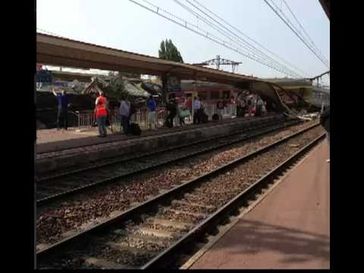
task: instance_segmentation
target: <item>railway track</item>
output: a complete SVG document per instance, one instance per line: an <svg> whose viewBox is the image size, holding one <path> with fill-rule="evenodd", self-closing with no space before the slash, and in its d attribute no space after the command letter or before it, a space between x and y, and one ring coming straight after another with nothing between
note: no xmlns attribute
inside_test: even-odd
<svg viewBox="0 0 364 273"><path fill-rule="evenodd" d="M320 126L316 125L302 130L230 162L205 174L190 180L177 187L159 195L154 198L124 212L118 216L91 229L59 242L37 252L37 265L41 268L111 268L115 269L136 268L153 268L170 267L183 250L220 223L227 213L250 197L257 193L262 186L269 182L285 168L325 136Z"/></svg>
<svg viewBox="0 0 364 273"><path fill-rule="evenodd" d="M279 130L225 147L208 152L155 169L139 174L134 175L111 184L97 189L86 194L82 193L73 196L47 205L37 207L36 233L37 243L36 247L38 251L49 245L90 228L125 211L174 187L176 187L194 177L199 176L244 155L256 150L263 146L278 140L300 130L312 125L312 123L304 123Z"/></svg>
<svg viewBox="0 0 364 273"><path fill-rule="evenodd" d="M105 160L91 166L50 176L37 179L36 201L38 207L47 205L54 202L81 192L95 189L97 187L111 183L138 173L144 172L152 169L184 159L192 157L219 148L237 143L252 137L268 133L279 129L288 127L300 123L296 120L273 125L271 122L266 122L249 127L245 129L244 133L240 132L231 136L222 138L216 138L194 144L189 143L168 149L161 150L132 157L125 157L109 160Z"/></svg>

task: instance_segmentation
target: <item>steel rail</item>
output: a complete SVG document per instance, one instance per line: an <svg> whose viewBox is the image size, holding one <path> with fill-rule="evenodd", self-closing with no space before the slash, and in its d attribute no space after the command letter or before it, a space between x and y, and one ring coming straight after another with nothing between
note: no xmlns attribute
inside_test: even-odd
<svg viewBox="0 0 364 273"><path fill-rule="evenodd" d="M107 220L79 233L64 239L36 252L37 260L43 260L49 258L51 255L62 252L62 250L75 244L81 244L88 240L90 235L105 231L115 225L138 217L142 214L147 212L154 211L156 206L169 202L173 197L178 196L204 181L219 175L219 173L226 171L251 159L301 134L319 126L319 124L315 124L310 126L274 142L239 158L231 161L211 171L189 180L178 186L158 195L151 199L144 202L117 215L112 218ZM168 251L166 250L146 264L143 268L153 267L165 259L165 255L169 257ZM307 145L302 150L306 150L324 136L323 133L319 138ZM168 249L175 249L180 245L176 243ZM228 209L224 206L219 210L219 214L223 213L222 209ZM193 228L193 235L199 228ZM284 162L292 161L293 156ZM184 240L188 240L186 236L183 236ZM282 168L283 164L278 165Z"/></svg>
<svg viewBox="0 0 364 273"><path fill-rule="evenodd" d="M77 187L57 194L47 196L36 201L37 207L45 206L49 204L69 197L86 191L93 190L98 187L107 185L116 182L121 179L125 179L134 175L149 171L166 165L174 163L178 161L202 154L210 151L232 145L250 138L266 134L274 131L280 129L291 126L297 124L294 122L286 124L280 124L274 125L270 127L266 127L258 131L253 131L257 129L261 129L262 126L251 128L248 132L237 139L232 140L225 143L219 143L199 150L184 154L185 155L161 162L155 163L141 169L136 169L132 171L119 175L115 175L102 180ZM241 132L236 134L238 135L242 133ZM186 145L187 148L190 145ZM95 167L99 169L99 166ZM176 150L172 149L171 151ZM249 131L251 131L250 135Z"/></svg>

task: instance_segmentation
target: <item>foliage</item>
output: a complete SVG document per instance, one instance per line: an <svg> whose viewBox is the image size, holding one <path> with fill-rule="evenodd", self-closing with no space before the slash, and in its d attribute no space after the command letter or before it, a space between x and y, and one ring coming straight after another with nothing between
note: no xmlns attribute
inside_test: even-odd
<svg viewBox="0 0 364 273"><path fill-rule="evenodd" d="M183 63L183 59L179 51L170 39L166 39L166 40L161 42L159 53L159 58Z"/></svg>

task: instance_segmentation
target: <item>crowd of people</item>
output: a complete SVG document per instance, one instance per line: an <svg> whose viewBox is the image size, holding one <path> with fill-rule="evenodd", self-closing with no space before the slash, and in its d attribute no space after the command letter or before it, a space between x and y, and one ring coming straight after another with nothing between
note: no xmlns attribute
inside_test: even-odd
<svg viewBox="0 0 364 273"><path fill-rule="evenodd" d="M186 98L177 100L173 93L169 98L166 106L167 114L164 122L164 126L171 128L176 124L183 126L185 123L185 118L193 116L193 124L199 124L208 122L208 115L206 114L204 104L199 96ZM245 90L237 97L235 101L237 108L237 116L260 116L266 114L266 102L258 95ZM125 135L139 135L141 132L139 126L131 121L132 117L136 112L136 108L135 104L130 102L126 96L122 96L120 102L118 113L120 118L120 128ZM104 92L100 91L95 101L95 105L94 114L99 133L99 137L107 137L107 130L106 128L109 123L110 111L108 105L108 101L105 96ZM58 101L57 128L67 130L67 116L69 104L66 92L60 88L58 93L52 90ZM154 131L157 127L157 100L151 95L146 101L145 105L147 110L147 128ZM227 106L227 100L219 100L216 104L215 111L212 117L213 120L223 120L224 110Z"/></svg>
<svg viewBox="0 0 364 273"><path fill-rule="evenodd" d="M267 110L267 102L265 101L258 95L247 90L245 91L244 91L240 94L239 95L237 99L237 116L262 116L266 114Z"/></svg>

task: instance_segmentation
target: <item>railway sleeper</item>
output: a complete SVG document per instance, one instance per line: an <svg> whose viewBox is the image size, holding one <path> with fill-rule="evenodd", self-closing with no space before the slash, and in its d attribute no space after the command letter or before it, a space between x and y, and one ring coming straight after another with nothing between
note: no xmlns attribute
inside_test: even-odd
<svg viewBox="0 0 364 273"><path fill-rule="evenodd" d="M205 218L207 216L201 214L191 213L180 211L168 209L164 209L159 213L158 217L161 217L170 220L174 221L189 222L192 224L195 224L199 222Z"/></svg>
<svg viewBox="0 0 364 273"><path fill-rule="evenodd" d="M182 201L180 203L174 202L172 202L172 204L171 208L173 209L185 211L189 211L194 213L198 213L209 214L216 210L216 207L215 207L211 205L206 205L195 203L190 203Z"/></svg>
<svg viewBox="0 0 364 273"><path fill-rule="evenodd" d="M212 194L208 196L206 195L208 194L202 195L188 195L185 199L187 202L200 203L202 202L209 205L220 205L221 202L218 201L222 199L223 197L225 201L226 196L225 192L221 192L223 193L217 194L214 197ZM230 195L232 196L231 193Z"/></svg>
<svg viewBox="0 0 364 273"><path fill-rule="evenodd" d="M152 218L147 220L147 224L148 223L152 225L158 225L175 228L175 229L179 229L183 230L187 229L191 227L191 224L189 223L179 222L167 220L160 218L154 218L154 217Z"/></svg>
<svg viewBox="0 0 364 273"><path fill-rule="evenodd" d="M172 204L176 204L192 206L200 207L213 210L216 210L216 206L204 204L191 202L187 202L182 200L174 200L173 199Z"/></svg>
<svg viewBox="0 0 364 273"><path fill-rule="evenodd" d="M163 230L159 230L151 228L146 227L142 227L135 230L136 235L137 234L143 234L157 237L170 239L174 239L176 234L176 233L168 231Z"/></svg>
<svg viewBox="0 0 364 273"><path fill-rule="evenodd" d="M119 240L118 242L121 243L133 244L133 245L137 244L142 241L143 242L148 242L148 244L156 245L162 248L164 248L173 242L175 242L171 239L166 237L158 237L153 235L137 233L131 233L133 234L129 234L125 237Z"/></svg>
<svg viewBox="0 0 364 273"><path fill-rule="evenodd" d="M184 214L184 215L193 216L199 218L205 218L209 215L205 213L196 213L183 210L178 210L169 208L165 208L164 212L169 212L177 215Z"/></svg>
<svg viewBox="0 0 364 273"><path fill-rule="evenodd" d="M141 256L155 256L161 251L166 248L166 245L161 245L154 242L152 242L144 240L128 240L127 236L124 241L120 242L107 242L106 245L117 251L125 251L129 252L134 255Z"/></svg>
<svg viewBox="0 0 364 273"><path fill-rule="evenodd" d="M134 267L129 265L125 265L117 263L107 260L101 258L89 257L87 258L85 258L85 264L88 266L95 267L99 269L122 269L120 270L127 269L137 269L137 267Z"/></svg>
<svg viewBox="0 0 364 273"><path fill-rule="evenodd" d="M156 255L157 253L153 252L143 251L140 249L129 247L123 246L113 243L106 243L104 248L102 252L98 256L97 254L96 258L108 259L106 260L112 261L123 266L140 266L144 264Z"/></svg>
<svg viewBox="0 0 364 273"><path fill-rule="evenodd" d="M215 189L208 192L202 192L202 194L206 194L215 195L215 194L220 195L224 195L224 193L226 197L231 196L232 196L238 192L242 191L241 190L240 188L232 188L228 189L223 189L221 190Z"/></svg>
<svg viewBox="0 0 364 273"><path fill-rule="evenodd" d="M176 228L171 225L162 225L151 223L143 223L142 226L144 228L149 228L155 230L159 230L176 233L182 233L188 231L188 228ZM171 222L173 223L172 219Z"/></svg>

